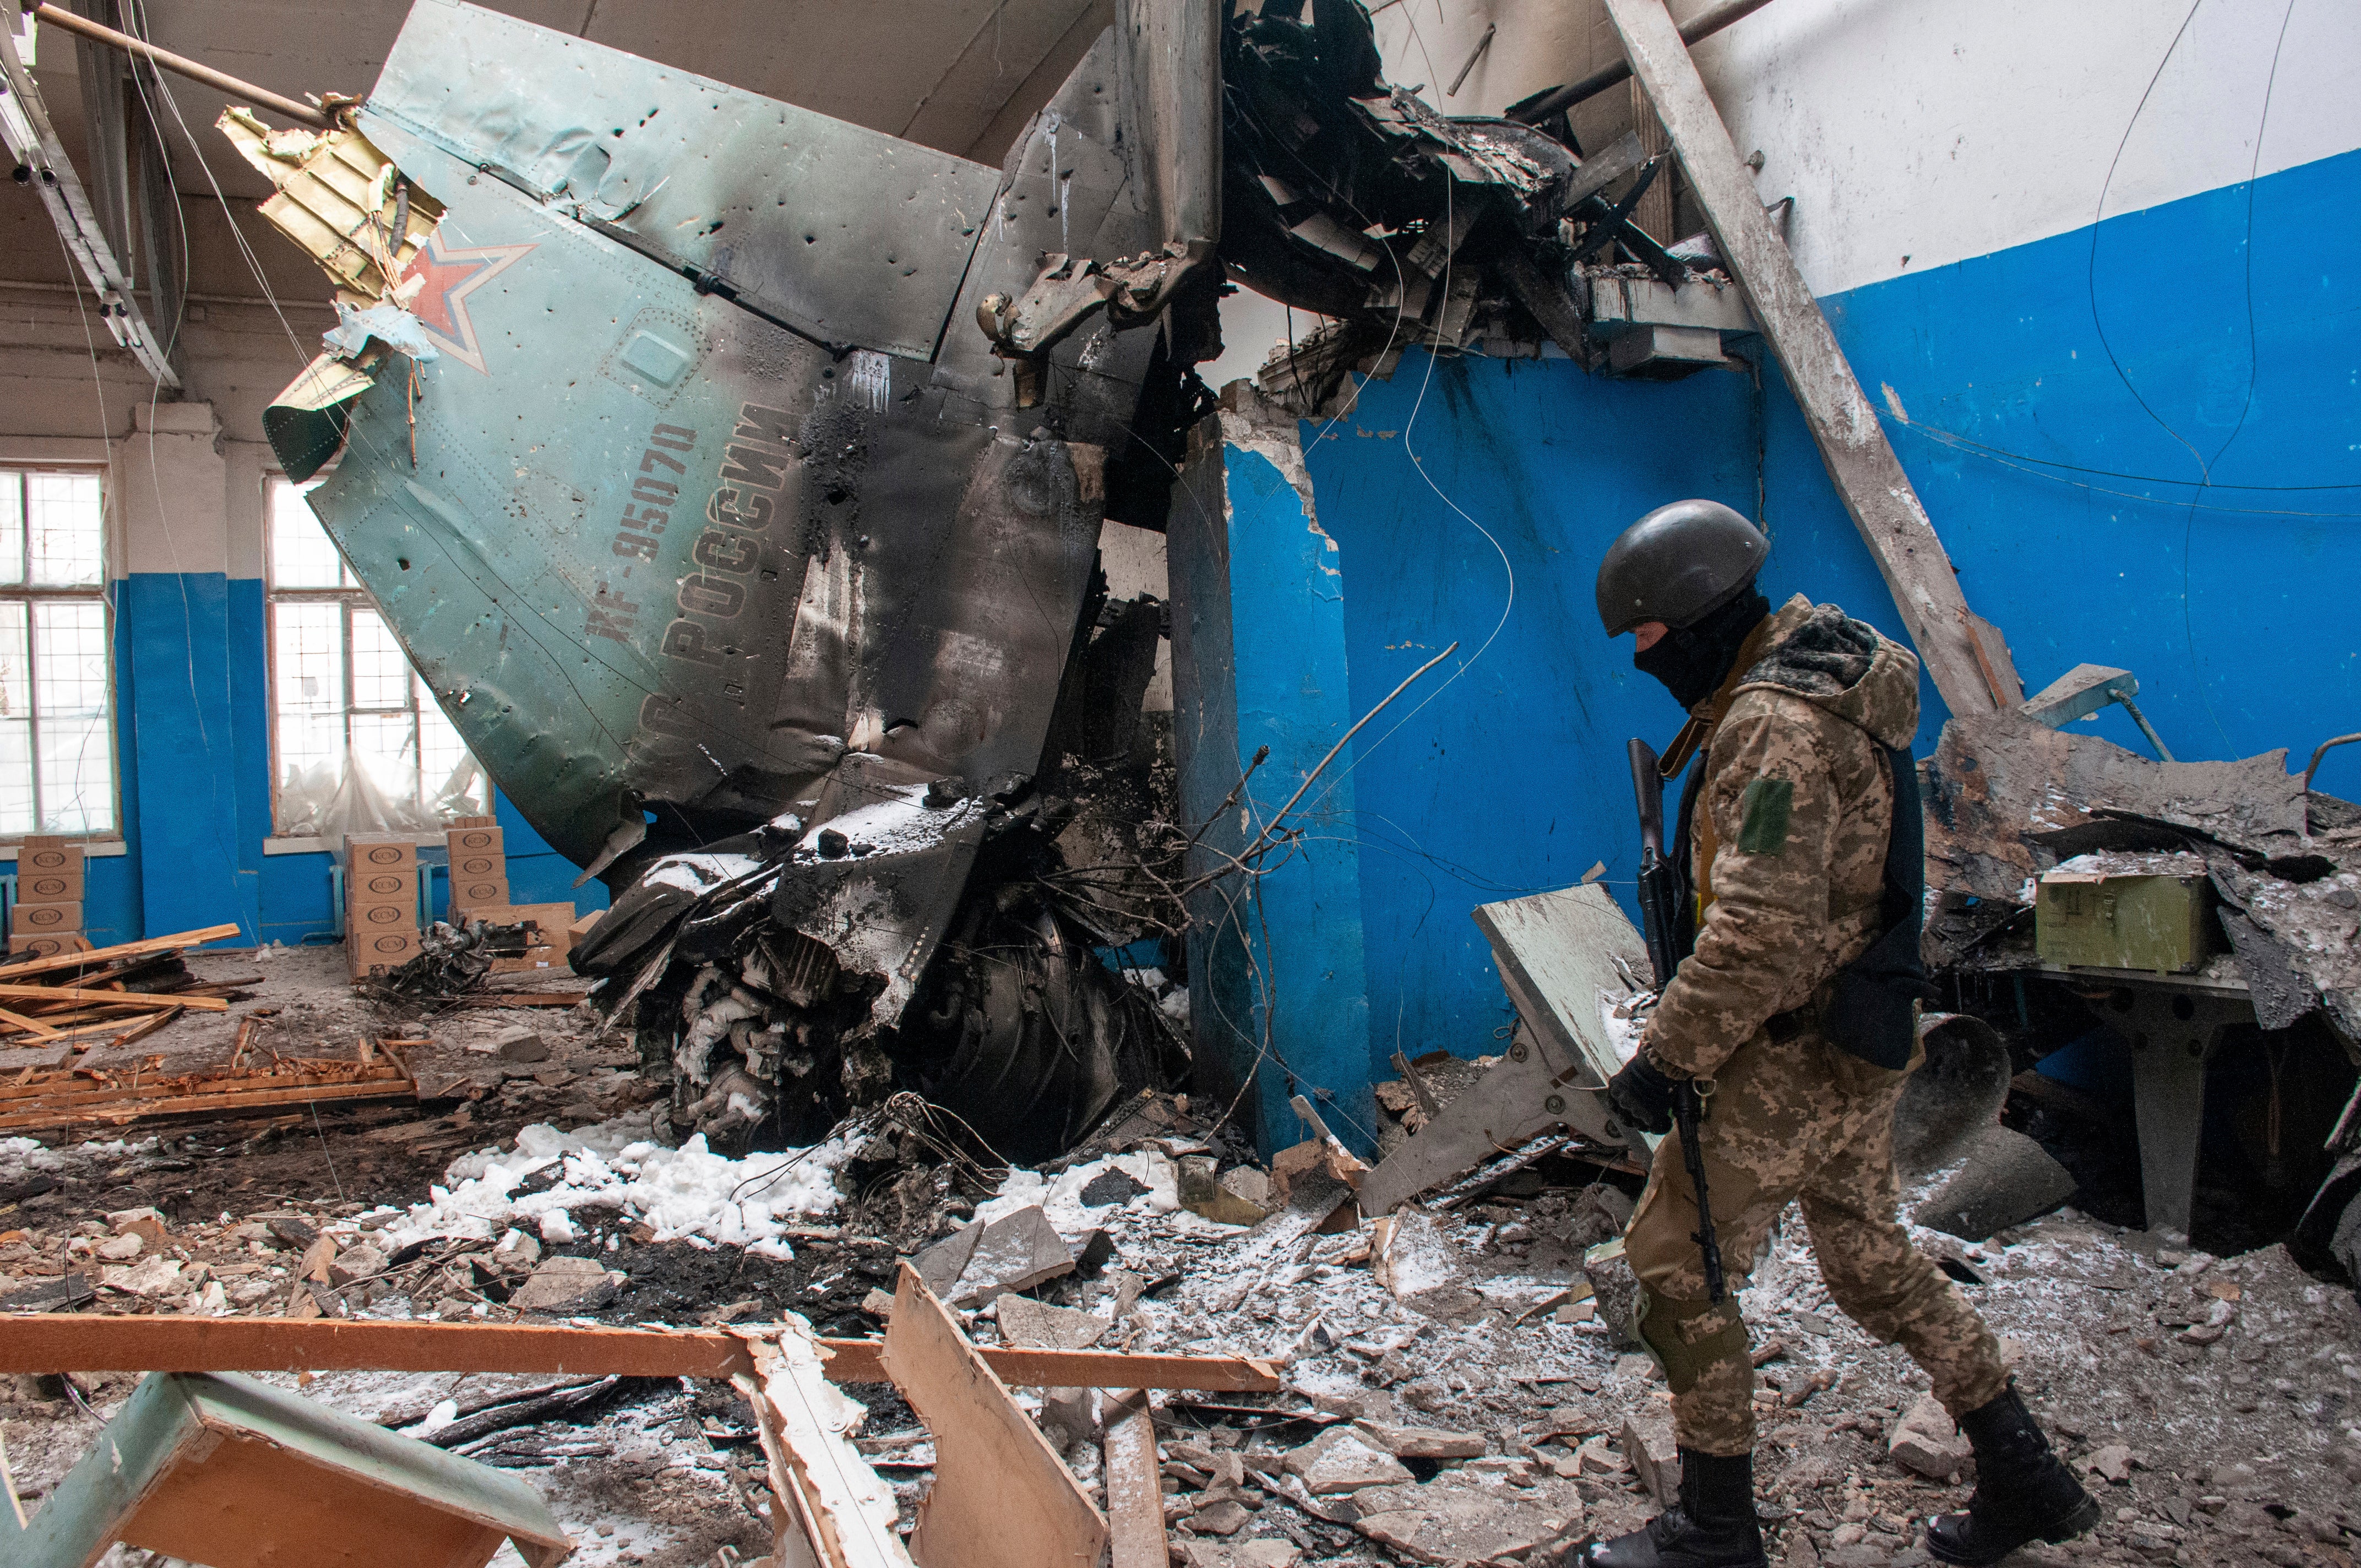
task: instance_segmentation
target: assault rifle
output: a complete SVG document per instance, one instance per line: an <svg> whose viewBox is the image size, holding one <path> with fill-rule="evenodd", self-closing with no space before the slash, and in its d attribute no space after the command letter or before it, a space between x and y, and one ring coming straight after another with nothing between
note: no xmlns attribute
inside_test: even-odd
<svg viewBox="0 0 2361 1568"><path fill-rule="evenodd" d="M1663 776L1659 758L1646 741L1634 737L1628 744L1642 840L1638 886L1643 937L1657 991L1669 984L1681 956L1675 951L1675 913L1681 892L1677 868L1664 856ZM1699 1135L1705 1098L1694 1078L1681 1081L1675 1091L1674 1113L1681 1142L1685 1167L1697 1199L1700 1228L1692 1237L1699 1245L1709 1301L1719 1306L1727 1294L1721 1256L1710 1208Z"/></svg>

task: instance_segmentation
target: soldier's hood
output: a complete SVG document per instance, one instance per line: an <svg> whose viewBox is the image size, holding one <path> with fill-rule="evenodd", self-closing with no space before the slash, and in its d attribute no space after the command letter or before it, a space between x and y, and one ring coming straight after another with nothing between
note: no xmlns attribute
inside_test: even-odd
<svg viewBox="0 0 2361 1568"><path fill-rule="evenodd" d="M1833 605L1814 605L1798 594L1773 613L1766 650L1748 671L1737 689L1768 685L1799 696L1860 728L1888 748L1905 746L1918 728L1918 661L1912 652Z"/></svg>

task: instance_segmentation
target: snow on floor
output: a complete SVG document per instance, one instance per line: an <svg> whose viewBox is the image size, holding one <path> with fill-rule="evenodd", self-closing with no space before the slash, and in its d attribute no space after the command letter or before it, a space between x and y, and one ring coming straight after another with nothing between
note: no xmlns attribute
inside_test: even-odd
<svg viewBox="0 0 2361 1568"><path fill-rule="evenodd" d="M801 1150L761 1153L738 1160L710 1153L701 1134L673 1149L655 1140L652 1113L643 1112L565 1133L541 1123L522 1129L511 1150L481 1150L455 1160L423 1202L381 1228L394 1246L432 1236L492 1237L513 1226L534 1229L544 1241L564 1245L579 1235L578 1211L617 1211L653 1228L655 1242L686 1239L693 1244L741 1245L756 1255L784 1259L794 1255L787 1231L833 1212L840 1198L833 1179L851 1154L851 1141L841 1137ZM531 1178L556 1168L555 1184L520 1192Z"/></svg>

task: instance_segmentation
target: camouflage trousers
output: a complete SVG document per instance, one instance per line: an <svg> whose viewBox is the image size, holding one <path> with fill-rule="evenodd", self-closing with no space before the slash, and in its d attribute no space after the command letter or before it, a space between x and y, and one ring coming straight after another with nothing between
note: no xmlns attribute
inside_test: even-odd
<svg viewBox="0 0 2361 1568"><path fill-rule="evenodd" d="M1730 1293L1718 1309L1707 1299L1694 1193L1676 1132L1659 1145L1646 1188L1626 1234L1626 1258L1644 1290L1640 1332L1667 1369L1678 1442L1702 1453L1733 1455L1751 1452L1754 1441L1753 1374L1736 1292L1773 1223L1792 1200L1799 1202L1823 1279L1837 1306L1883 1343L1898 1343L1929 1374L1938 1398L1955 1417L1996 1398L2008 1385L1994 1335L1934 1262L1913 1247L1895 1214L1899 1186L1893 1157L1894 1111L1908 1072L1874 1068L1806 1032L1779 1042L1760 1032L1727 1061L1716 1080L1698 1139Z"/></svg>

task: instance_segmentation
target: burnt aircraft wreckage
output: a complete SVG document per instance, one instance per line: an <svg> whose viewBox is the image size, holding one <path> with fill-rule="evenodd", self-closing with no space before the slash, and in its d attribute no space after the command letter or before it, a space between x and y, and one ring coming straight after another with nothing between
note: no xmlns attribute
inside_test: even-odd
<svg viewBox="0 0 2361 1568"><path fill-rule="evenodd" d="M610 1007L634 1001L643 1062L674 1077L674 1120L724 1147L798 1144L906 1086L959 1113L1005 1157L1038 1158L1077 1140L1121 1093L1182 1069L1186 1047L1149 999L1093 956L1143 931L1041 891L1072 806L1043 783L1060 760L1053 727L1108 625L1094 550L1104 518L1160 529L1188 431L1212 402L1192 367L1219 353L1216 300L1233 279L1332 318L1300 407L1404 345L1553 340L1589 361L1587 258L1678 282L1685 265L1628 223L1637 186L1654 172L1629 140L1586 162L1565 138L1509 120L1447 118L1381 79L1367 12L1351 0L1228 6L1128 4L995 170L451 0L417 0L374 89L322 131L280 131L234 109L223 127L280 188L265 213L337 278L343 323L266 421L290 477L328 473L309 499L488 773L548 842L609 884L614 905L574 955Z"/></svg>

